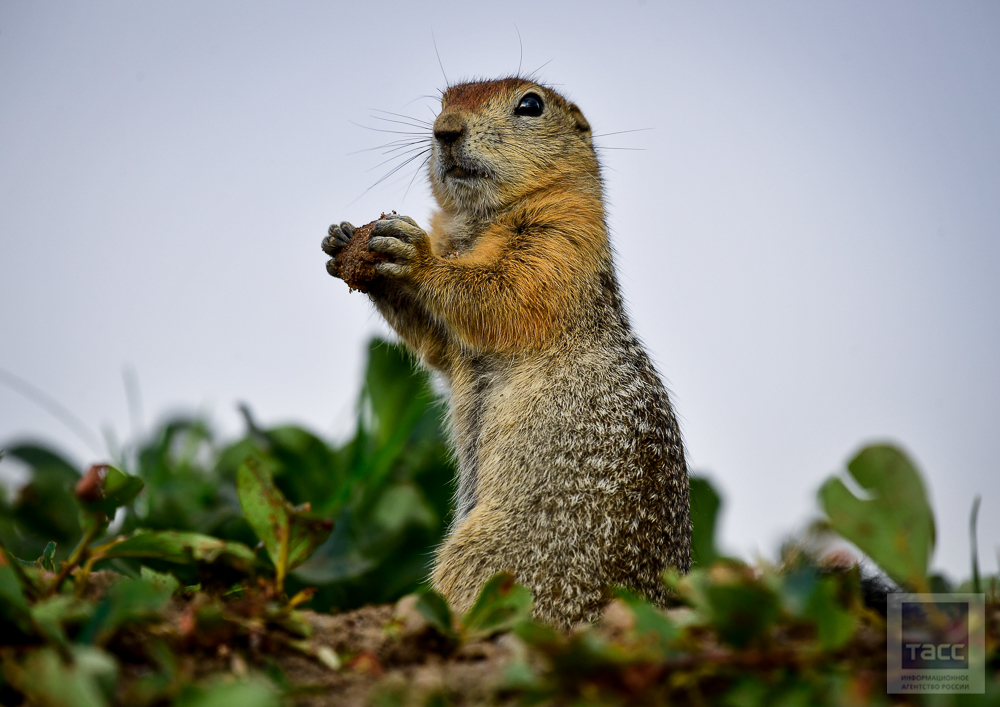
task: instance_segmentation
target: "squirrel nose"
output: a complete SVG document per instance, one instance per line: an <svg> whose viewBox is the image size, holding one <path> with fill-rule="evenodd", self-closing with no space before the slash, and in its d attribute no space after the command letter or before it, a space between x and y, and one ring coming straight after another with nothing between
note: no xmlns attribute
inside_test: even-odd
<svg viewBox="0 0 1000 707"><path fill-rule="evenodd" d="M464 133L464 122L456 113L446 113L439 116L435 122L433 134L436 139L444 146L448 146L452 145L460 139Z"/></svg>

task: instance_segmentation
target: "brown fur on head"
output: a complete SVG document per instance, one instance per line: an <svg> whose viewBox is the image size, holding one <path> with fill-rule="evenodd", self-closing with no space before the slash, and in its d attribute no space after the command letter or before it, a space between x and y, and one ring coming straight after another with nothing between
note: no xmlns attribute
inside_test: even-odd
<svg viewBox="0 0 1000 707"><path fill-rule="evenodd" d="M430 163L430 180L435 197L445 211L468 214L487 219L532 192L560 182L587 180L590 188L600 191L598 162L593 147L590 126L578 107L553 90L528 79L514 77L498 80L466 82L449 87L443 94L441 112L435 121L433 147ZM524 109L522 102L533 95L542 109Z"/></svg>

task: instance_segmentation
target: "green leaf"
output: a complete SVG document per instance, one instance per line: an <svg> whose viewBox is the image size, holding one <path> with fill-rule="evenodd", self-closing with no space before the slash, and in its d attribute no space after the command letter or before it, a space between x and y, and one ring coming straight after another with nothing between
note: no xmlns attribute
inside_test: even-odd
<svg viewBox="0 0 1000 707"><path fill-rule="evenodd" d="M59 594L38 602L31 607L31 615L36 625L50 643L67 646L68 642L66 637L65 626L73 624L82 624L91 618L94 608L93 604L71 595L63 594Z"/></svg>
<svg viewBox="0 0 1000 707"><path fill-rule="evenodd" d="M56 549L56 542L50 541L46 546L41 556L38 561L38 564L45 570L51 572L55 572L54 557Z"/></svg>
<svg viewBox="0 0 1000 707"><path fill-rule="evenodd" d="M508 572L500 572L486 583L473 606L462 619L463 633L467 639L486 636L508 630L518 624L531 618L533 603L533 597L529 589L515 583L513 575Z"/></svg>
<svg viewBox="0 0 1000 707"><path fill-rule="evenodd" d="M705 567L710 565L721 556L716 546L716 528L718 515L721 505L721 497L709 481L702 477L690 477L690 501L692 524L691 556L693 566Z"/></svg>
<svg viewBox="0 0 1000 707"><path fill-rule="evenodd" d="M31 636L34 632L30 616L30 609L22 587L19 576L13 567L8 564L8 555L0 550L0 617L16 625L24 633Z"/></svg>
<svg viewBox="0 0 1000 707"><path fill-rule="evenodd" d="M820 503L832 526L843 537L856 545L898 583L922 590L927 587L927 571L935 540L934 518L920 474L903 452L893 446L878 445L865 448L848 464L848 472L870 498L864 499L856 497L839 478L830 478L819 490Z"/></svg>
<svg viewBox="0 0 1000 707"><path fill-rule="evenodd" d="M242 707L279 707L282 703L280 694L270 682L260 678L252 678L247 680L230 683L222 682L210 687L192 687L174 703L178 707L231 707L236 704Z"/></svg>
<svg viewBox="0 0 1000 707"><path fill-rule="evenodd" d="M196 562L211 563L219 562L241 572L248 573L252 572L256 559L252 550L241 543L226 541L196 533L177 531L145 531L139 530L129 537L103 549L100 554L102 559L123 558L136 558L153 559L178 564L192 564Z"/></svg>
<svg viewBox="0 0 1000 707"><path fill-rule="evenodd" d="M434 528L439 519L416 485L403 483L390 486L380 496L372 511L371 517L386 533L398 533L410 525Z"/></svg>
<svg viewBox="0 0 1000 707"><path fill-rule="evenodd" d="M143 481L137 477L125 474L113 466L101 464L91 466L76 485L75 494L84 509L90 513L102 513L109 518L113 517L117 509L130 503L144 487Z"/></svg>
<svg viewBox="0 0 1000 707"><path fill-rule="evenodd" d="M637 635L654 637L659 644L665 647L674 641L681 634L678 626L660 610L646 599L628 590L618 589L614 594L628 606L635 619L635 630Z"/></svg>
<svg viewBox="0 0 1000 707"><path fill-rule="evenodd" d="M403 346L374 338L369 344L369 353L361 399L358 439L351 468L352 475L361 474L367 503L372 502L397 465L405 462L413 440L421 430L424 422L430 419L438 428L438 414L434 407L434 396L428 384L426 375L415 370L413 358Z"/></svg>
<svg viewBox="0 0 1000 707"><path fill-rule="evenodd" d="M26 464L31 470L30 481L20 489L12 508L18 536L16 543L14 537L4 537L9 549L24 557L37 557L47 542L51 540L71 545L79 539L80 529L78 514L78 505L72 494L72 487L80 479L80 474L68 461L52 450L29 444L20 444L6 450L9 456Z"/></svg>
<svg viewBox="0 0 1000 707"><path fill-rule="evenodd" d="M327 500L336 496L345 487L343 461L326 442L310 432L299 427L288 425L262 431L261 435L267 443L269 460L273 459L276 483L290 501L295 504L313 501L325 503L322 510L328 514L338 509L325 507ZM241 462L247 457L245 452L236 462Z"/></svg>
<svg viewBox="0 0 1000 707"><path fill-rule="evenodd" d="M176 586L154 580L123 578L114 583L96 608L93 618L81 637L81 642L89 641L100 644L107 640L119 627L129 622L140 621L155 615L169 600Z"/></svg>
<svg viewBox="0 0 1000 707"><path fill-rule="evenodd" d="M705 590L707 599L713 613L713 624L722 640L738 648L742 648L765 633L779 616L779 599L769 588L759 584L747 583L725 584L710 584Z"/></svg>
<svg viewBox="0 0 1000 707"><path fill-rule="evenodd" d="M237 472L237 490L241 506L248 521L264 545L277 570L280 583L289 570L304 562L329 536L334 525L331 520L318 517L308 512L308 507L301 509L292 506L275 485L271 476L260 461L251 457L246 459Z"/></svg>
<svg viewBox="0 0 1000 707"><path fill-rule="evenodd" d="M332 531L333 523L331 519L319 517L305 510L293 510L290 519L291 523L288 562L288 568L293 569L307 560L313 553L329 536Z"/></svg>
<svg viewBox="0 0 1000 707"><path fill-rule="evenodd" d="M20 663L11 665L4 673L11 678L12 683L26 695L29 703L64 707L105 707L110 704L118 671L118 665L112 656L99 649L87 646L73 646L71 656L72 660L66 664L56 650L49 647L38 649L26 655Z"/></svg>
<svg viewBox="0 0 1000 707"><path fill-rule="evenodd" d="M158 572L146 566L140 566L140 579L145 582L165 592L169 595L173 595L181 586L179 580L169 573L162 572Z"/></svg>
<svg viewBox="0 0 1000 707"><path fill-rule="evenodd" d="M262 467L260 461L248 457L240 466L237 473L237 489L239 500L245 516L276 566L278 565L281 552L282 538L286 534L289 525L290 505L274 484L272 478Z"/></svg>
<svg viewBox="0 0 1000 707"><path fill-rule="evenodd" d="M853 636L856 625L856 617L844 607L838 599L838 583L832 578L826 577L819 580L806 607L805 615L815 621L819 642L825 650L834 651L845 645Z"/></svg>
<svg viewBox="0 0 1000 707"><path fill-rule="evenodd" d="M457 638L452 615L446 600L439 594L431 589L422 592L416 604L416 608L427 621L443 636L453 639Z"/></svg>

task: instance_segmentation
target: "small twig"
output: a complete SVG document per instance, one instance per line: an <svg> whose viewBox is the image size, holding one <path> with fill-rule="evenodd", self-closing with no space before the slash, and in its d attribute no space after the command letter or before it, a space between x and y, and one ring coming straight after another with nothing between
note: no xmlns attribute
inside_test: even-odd
<svg viewBox="0 0 1000 707"><path fill-rule="evenodd" d="M92 549L89 553L87 559L76 576L75 589L77 595L81 594L85 586L92 571L93 565L102 560L107 551L112 548L128 539L126 536L120 536L109 542Z"/></svg>
<svg viewBox="0 0 1000 707"><path fill-rule="evenodd" d="M62 583L85 556L88 551L87 547L90 543L104 527L106 519L103 513L98 513L92 525L84 535L70 556L63 564L58 574L43 595L47 598L57 592Z"/></svg>
<svg viewBox="0 0 1000 707"><path fill-rule="evenodd" d="M291 519L289 518L288 524L281 529L280 547L278 560L276 569L275 588L278 595L280 596L284 594L284 582L287 571L290 537L290 531Z"/></svg>

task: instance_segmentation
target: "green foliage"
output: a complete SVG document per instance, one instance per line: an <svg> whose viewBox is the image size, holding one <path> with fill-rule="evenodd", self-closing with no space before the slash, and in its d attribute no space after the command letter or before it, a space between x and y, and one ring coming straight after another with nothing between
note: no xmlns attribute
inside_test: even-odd
<svg viewBox="0 0 1000 707"><path fill-rule="evenodd" d="M0 705L13 695L32 704L102 707L110 704L267 707L282 704L307 688L286 678L271 657L304 654L319 671L352 672L375 681L386 668L370 649L324 642L300 608L343 609L393 600L419 589L409 605L420 615L380 626L383 641L414 642L387 648L394 661L405 655L469 661L496 633L514 633L517 647L497 699L517 704L626 704L815 705L882 704L885 624L879 615L864 607L857 569L829 571L803 552L776 568L722 557L714 540L721 498L706 479L691 478L694 571L665 577L675 603L668 611L625 589L617 589L604 622L565 633L532 621L532 594L504 572L489 580L469 612L457 617L442 597L422 584L450 513L451 467L428 382L397 346L373 341L358 410L357 431L339 446L294 425L262 429L245 408L246 435L222 447L198 420L170 420L126 458L82 472L48 449L23 443L6 451L32 469L29 482L13 500L0 499ZM919 473L902 452L886 445L864 448L847 466L861 496L835 477L818 494L831 528L856 544L898 582L950 591L944 579L926 575L934 543L934 521ZM398 682L378 694L389 704L449 704L452 696L443 687L415 702ZM974 580L991 588L990 617L1000 623L995 577L980 579L974 565ZM987 648L993 673L998 669L995 628Z"/></svg>
<svg viewBox="0 0 1000 707"><path fill-rule="evenodd" d="M445 599L435 591L429 589L420 593L416 606L417 610L439 634L452 641L458 641L458 632L455 627L453 616Z"/></svg>
<svg viewBox="0 0 1000 707"><path fill-rule="evenodd" d="M87 473L77 486L75 494L84 516L98 516L113 517L117 509L132 502L145 485L138 477L126 475L111 465L95 465L89 469Z"/></svg>
<svg viewBox="0 0 1000 707"><path fill-rule="evenodd" d="M264 636L331 667L340 664L331 648L309 642L312 629L294 607L308 600L312 591L304 591L285 602L282 582L289 568L301 563L329 535L331 523L292 506L252 459L241 467L238 492L252 522L273 554L277 575L273 583L261 577L256 586L247 579L221 595L189 587L187 617L172 625L166 620L167 606L182 587L177 578L141 564L138 578L117 576L97 597L86 598L96 563L125 559L163 564L213 566L209 578L217 584L223 568L247 575L260 567L252 550L243 544L188 531L140 530L98 544L97 540L119 508L133 502L145 484L109 465L94 465L76 482L73 492L83 532L67 561L54 563L55 544L48 542L36 563L18 561L0 544L0 635L28 648L4 651L3 678L25 698L42 704L99 707L109 704L115 695L120 659L107 649L136 631L150 631L142 656L161 669L132 682L128 690L141 703L159 702L181 689L179 703L200 705L229 704L235 699L247 704L278 705L281 693L258 679L204 689L191 686L191 676L179 677L173 652L195 639L228 649L234 638ZM73 574L72 586L64 581Z"/></svg>
<svg viewBox="0 0 1000 707"><path fill-rule="evenodd" d="M24 582L5 554L0 551L0 621L8 627L15 628L23 634L30 634L31 630L30 610L28 602L24 592Z"/></svg>
<svg viewBox="0 0 1000 707"><path fill-rule="evenodd" d="M716 529L718 516L722 503L720 495L706 478L693 476L690 479L690 503L693 528L691 551L693 567L701 567L710 565L722 556L716 546Z"/></svg>
<svg viewBox="0 0 1000 707"><path fill-rule="evenodd" d="M75 707L104 707L110 704L119 670L118 665L114 658L103 650L88 646L74 646L66 656L53 648L44 648L24 654L22 661L5 663L4 668L5 677L14 685L20 688L31 704L64 705Z"/></svg>
<svg viewBox="0 0 1000 707"><path fill-rule="evenodd" d="M289 570L303 563L332 532L332 522L328 519L317 517L309 513L310 507L308 502L301 507L293 507L274 484L271 476L255 458L249 456L240 466L237 475L237 493L247 519L265 547L276 569L276 580L279 593L283 590L284 580Z"/></svg>
<svg viewBox="0 0 1000 707"><path fill-rule="evenodd" d="M234 682L219 682L208 687L188 689L176 702L177 707L232 707L236 704L240 707L278 707L282 704L280 692L267 680L259 678Z"/></svg>
<svg viewBox="0 0 1000 707"><path fill-rule="evenodd" d="M198 420L171 420L135 451L135 464L93 465L83 474L54 452L31 444L15 445L5 452L29 466L31 479L12 502L0 502L0 635L6 640L34 647L5 660L4 680L21 693L48 704L107 704L119 662L111 648L132 632L158 629L142 651L156 670L130 683L130 695L145 705L175 694L180 704L228 704L233 698L252 704L276 704L280 693L258 679L190 690L173 652L191 643L228 646L233 640L265 640L312 658L329 669L341 665L336 652L310 639L311 629L296 609L311 599L321 608L390 600L418 587L426 575L432 547L441 539L449 509L452 471L426 375L416 374L401 348L373 341L355 437L337 447L296 426L260 429L246 410L247 435L220 449L206 426ZM518 607L508 605L525 593L502 588L498 611L478 617L475 631L501 631ZM128 575L88 599L91 583L108 566ZM162 625L171 602L180 599L189 607L182 622ZM58 686L45 684L58 669L70 677ZM266 557L250 549L259 540ZM435 608L450 616L441 598ZM286 579L294 596L285 600ZM116 533L107 531L117 514Z"/></svg>
<svg viewBox="0 0 1000 707"><path fill-rule="evenodd" d="M463 633L468 638L484 637L514 628L519 624L530 619L533 605L533 598L529 590L515 582L512 574L504 572L496 575L485 584L477 600L462 620Z"/></svg>
<svg viewBox="0 0 1000 707"><path fill-rule="evenodd" d="M6 522L0 525L4 532L0 540L9 551L19 557L39 557L49 541L56 542L59 546L72 548L81 535L78 507L71 492L82 473L55 452L33 444L16 444L5 448L5 456L19 460L31 469L31 477L12 504L4 503L2 507Z"/></svg>
<svg viewBox="0 0 1000 707"><path fill-rule="evenodd" d="M154 560L158 563L168 563L185 565L203 563L222 563L243 574L251 574L257 559L252 550L242 543L221 540L213 537L196 533L179 531L150 531L138 530L128 536L122 536L95 551L96 559L101 560L120 558Z"/></svg>
<svg viewBox="0 0 1000 707"><path fill-rule="evenodd" d="M103 645L118 628L130 622L140 622L147 617L155 616L171 597L178 584L158 581L151 577L146 577L139 579L123 578L112 585L104 597L95 607L94 616L81 635L81 642Z"/></svg>
<svg viewBox="0 0 1000 707"><path fill-rule="evenodd" d="M864 449L848 463L848 473L869 498L860 498L853 494L840 478L831 478L819 490L819 499L832 527L842 536L856 545L879 565L897 583L927 592L927 572L935 540L934 518L920 474L902 451L887 445L875 445Z"/></svg>
<svg viewBox="0 0 1000 707"><path fill-rule="evenodd" d="M440 412L425 374L416 372L403 348L376 340L371 343L354 437L336 446L301 428L287 425L262 430L246 409L247 435L232 443L220 447L203 421L184 419L169 420L135 451L133 465L120 461L103 471L104 494L85 503L84 527L74 491L84 474L55 452L33 444L12 445L4 452L29 466L31 478L11 504L0 503L0 542L16 557L41 557L50 541L57 543L49 564L68 558L63 549L77 548L86 531L99 541L117 505L126 509L118 531L126 540L106 537L88 570L111 566L136 573L142 561L167 570L165 563L190 566L192 570L172 568L187 584L201 581L196 566L218 562L241 575L261 564L249 548L262 540L269 559L294 593L309 585L317 588L311 607L350 609L367 603L391 601L417 589L427 576L433 548L442 540L450 510L453 470L440 425ZM287 563L280 562L279 530L266 529L267 504L277 508L279 525L289 521L290 556ZM240 507L249 498L267 499L261 507ZM288 499L275 507L271 488ZM255 460L241 473L241 467L248 458Z"/></svg>

